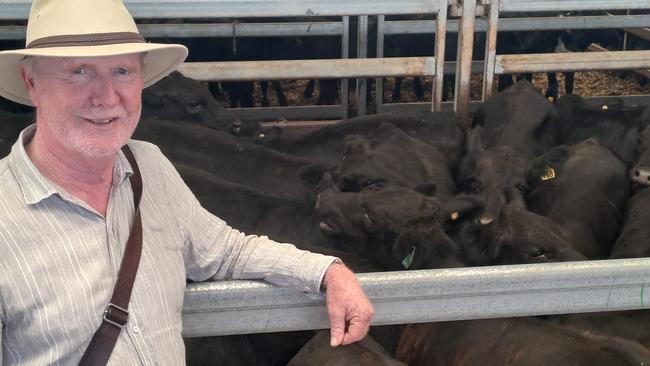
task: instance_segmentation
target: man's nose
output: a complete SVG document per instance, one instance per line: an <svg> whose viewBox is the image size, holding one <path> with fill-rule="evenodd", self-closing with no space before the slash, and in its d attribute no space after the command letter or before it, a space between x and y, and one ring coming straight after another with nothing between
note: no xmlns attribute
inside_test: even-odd
<svg viewBox="0 0 650 366"><path fill-rule="evenodd" d="M93 106L112 106L117 104L119 100L119 96L116 89L114 84L110 77L105 75L97 75L93 81L92 100Z"/></svg>

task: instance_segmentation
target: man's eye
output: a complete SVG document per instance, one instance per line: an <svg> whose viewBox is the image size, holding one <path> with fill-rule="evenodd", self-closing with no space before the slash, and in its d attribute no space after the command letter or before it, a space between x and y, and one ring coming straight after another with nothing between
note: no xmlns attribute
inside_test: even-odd
<svg viewBox="0 0 650 366"><path fill-rule="evenodd" d="M89 73L88 69L84 68L76 68L78 69L74 69L72 73L75 75L87 75Z"/></svg>
<svg viewBox="0 0 650 366"><path fill-rule="evenodd" d="M130 75L131 73L129 69L125 68L118 68L117 71L118 74L121 75Z"/></svg>

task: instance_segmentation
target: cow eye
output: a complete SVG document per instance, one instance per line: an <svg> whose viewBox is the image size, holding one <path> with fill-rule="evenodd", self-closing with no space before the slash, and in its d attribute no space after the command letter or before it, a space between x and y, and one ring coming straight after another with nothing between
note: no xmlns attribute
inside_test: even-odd
<svg viewBox="0 0 650 366"><path fill-rule="evenodd" d="M189 108L193 110L197 110L201 108L202 108L202 104L199 102L195 100L193 100L188 103Z"/></svg>
<svg viewBox="0 0 650 366"><path fill-rule="evenodd" d="M527 184L523 183L520 183L516 185L516 189L523 193L527 192L529 188Z"/></svg>
<svg viewBox="0 0 650 366"><path fill-rule="evenodd" d="M374 186L376 182L372 180L366 180L361 183L362 188L368 188Z"/></svg>
<svg viewBox="0 0 650 366"><path fill-rule="evenodd" d="M538 260L549 260L550 258L549 253L545 251L541 250L536 250L532 252L531 251L530 255L533 259Z"/></svg>

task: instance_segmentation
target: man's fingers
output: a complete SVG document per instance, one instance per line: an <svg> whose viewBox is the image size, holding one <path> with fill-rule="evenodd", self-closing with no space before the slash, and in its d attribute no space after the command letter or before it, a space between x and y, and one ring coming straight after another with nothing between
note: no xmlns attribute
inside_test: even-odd
<svg viewBox="0 0 650 366"><path fill-rule="evenodd" d="M353 343L359 341L364 338L367 333L369 329L368 322L361 322L352 320L349 324L347 331L344 335L342 342L340 342L341 345L345 345Z"/></svg>
<svg viewBox="0 0 650 366"><path fill-rule="evenodd" d="M331 335L331 346L335 347L339 345L343 342L344 338L345 330L345 309L337 307L328 306L329 310L330 323Z"/></svg>

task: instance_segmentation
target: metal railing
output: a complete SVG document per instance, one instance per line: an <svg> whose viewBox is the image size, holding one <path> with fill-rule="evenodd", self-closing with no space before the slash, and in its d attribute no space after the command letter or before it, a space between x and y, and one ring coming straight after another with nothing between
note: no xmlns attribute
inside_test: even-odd
<svg viewBox="0 0 650 366"><path fill-rule="evenodd" d="M552 314L642 309L650 307L650 267L650 258L613 260L464 268L357 274L362 286L371 300L376 311L372 324L378 325ZM254 281L224 281L188 285L183 312L183 336L188 337L329 328L327 314L323 299L311 299L301 292Z"/></svg>
<svg viewBox="0 0 650 366"><path fill-rule="evenodd" d="M650 9L650 1L644 0L624 0L620 1L588 0L548 1L544 0L486 0L483 5L487 8L486 50L483 79L483 100L493 93L494 75L533 72L558 71L613 70L650 67L650 51L636 51L614 52L592 54L586 53L544 55L546 54L528 55L496 55L497 32L500 21L499 17L500 13L506 13L513 14L527 12L560 11L590 11L640 9ZM469 112L469 100L462 98L458 100L457 112L461 118L466 117ZM469 90L469 84L460 84L457 93L462 94Z"/></svg>

